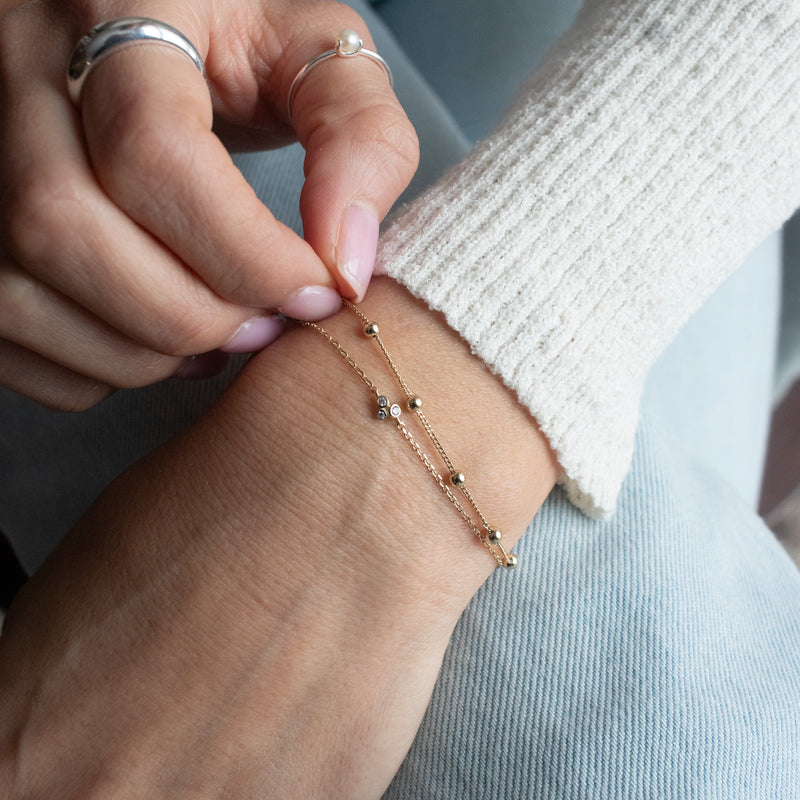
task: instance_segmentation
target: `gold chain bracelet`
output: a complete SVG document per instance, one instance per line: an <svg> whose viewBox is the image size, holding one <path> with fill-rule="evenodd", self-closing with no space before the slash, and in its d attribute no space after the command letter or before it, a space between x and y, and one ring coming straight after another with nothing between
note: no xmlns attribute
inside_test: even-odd
<svg viewBox="0 0 800 800"><path fill-rule="evenodd" d="M493 557L498 566L512 568L518 563L515 555L506 551L502 544L502 534L500 529L490 524L475 502L466 484L466 477L454 465L429 421L422 411L422 399L410 391L381 338L378 323L369 320L353 303L344 300L344 304L362 321L364 335L374 340L382 352L405 397L405 407L413 412L439 455L449 474L449 485L438 471L432 461L424 452L401 417L403 409L400 404L392 402L382 393L353 358L329 332L317 323L305 322L300 323L315 330L326 339L376 398L377 408L376 416L380 420L392 420L399 431L463 520ZM464 505L454 493L450 486L459 490L477 516L478 522L469 514Z"/></svg>

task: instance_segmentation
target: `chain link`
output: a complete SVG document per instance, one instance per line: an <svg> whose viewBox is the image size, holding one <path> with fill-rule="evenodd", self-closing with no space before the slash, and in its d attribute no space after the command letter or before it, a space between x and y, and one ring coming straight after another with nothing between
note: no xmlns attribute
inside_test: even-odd
<svg viewBox="0 0 800 800"><path fill-rule="evenodd" d="M518 563L515 555L506 551L500 541L501 535L500 530L490 524L475 502L465 483L464 476L458 472L430 422L420 409L419 405L412 402L418 399L409 389L380 336L377 324L371 321L352 303L345 301L344 305L356 315L364 325L363 332L378 345L407 400L407 408L413 412L448 470L451 483L459 489L472 509L480 520L481 526L472 518L403 422L392 413L397 428L463 520L493 557L498 566L513 567ZM374 383L346 350L326 329L314 322L301 322L305 326L313 329L323 336L379 401L388 404Z"/></svg>

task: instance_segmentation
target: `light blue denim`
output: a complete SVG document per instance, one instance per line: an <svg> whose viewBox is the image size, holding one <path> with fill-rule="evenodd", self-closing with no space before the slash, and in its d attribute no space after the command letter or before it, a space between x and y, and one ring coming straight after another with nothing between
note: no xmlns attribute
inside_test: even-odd
<svg viewBox="0 0 800 800"><path fill-rule="evenodd" d="M613 520L599 523L580 514L555 489L516 549L521 563L513 573L497 572L480 590L458 624L420 732L386 796L390 800L542 799L777 800L800 797L800 574L755 513L771 401L780 303L780 238L767 241L690 322L654 368L645 393L633 464ZM398 91L421 135L423 163L408 196L412 196L467 151L473 139L485 134L552 39L569 25L577 3L552 0L382 0L373 9L360 0L351 1L368 20L380 51L393 65ZM27 565L33 568L111 476L203 411L234 371L202 386L174 383L118 395L85 415L71 418L41 410L7 392L0 394L0 527L11 534ZM275 214L299 230L298 202L303 153L298 148L236 158L240 167ZM783 341L781 381L785 384L798 357L790 336Z"/></svg>

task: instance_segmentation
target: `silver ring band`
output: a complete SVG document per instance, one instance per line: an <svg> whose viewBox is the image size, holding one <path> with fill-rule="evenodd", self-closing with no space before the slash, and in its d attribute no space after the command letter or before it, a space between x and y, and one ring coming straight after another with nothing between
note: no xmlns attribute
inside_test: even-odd
<svg viewBox="0 0 800 800"><path fill-rule="evenodd" d="M79 41L72 55L68 70L67 84L69 96L75 105L79 107L82 88L85 81L92 68L98 64L114 50L123 47L142 42L158 42L178 48L191 59L202 75L204 75L204 66L203 61L194 45L178 30L154 19L141 17L131 17L111 20L99 24Z"/></svg>
<svg viewBox="0 0 800 800"><path fill-rule="evenodd" d="M377 53L364 48L363 43L356 31L345 29L338 32L336 47L324 52L307 62L296 75L290 86L287 101L287 113L290 124L292 120L292 107L295 96L300 85L305 77L315 66L332 57L340 57L347 58L357 56L365 56L377 63L385 70L391 87L393 87L393 74L387 62Z"/></svg>

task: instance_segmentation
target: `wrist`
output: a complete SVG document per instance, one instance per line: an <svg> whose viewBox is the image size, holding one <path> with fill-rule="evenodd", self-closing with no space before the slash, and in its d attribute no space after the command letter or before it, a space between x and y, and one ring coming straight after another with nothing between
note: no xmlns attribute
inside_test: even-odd
<svg viewBox="0 0 800 800"><path fill-rule="evenodd" d="M258 405L270 418L277 390L285 392L286 402L303 409L304 425L316 426L315 437L352 471L364 470L359 478L351 471L345 481L355 505L386 532L363 544L394 566L426 572L414 577L426 585L432 582L466 602L495 566L494 560L463 520L391 421L380 423L375 418L375 399L353 370L321 335L308 328L297 328L253 362L246 378L267 393ZM359 310L381 325L381 336L411 391L424 398L425 412L457 469L467 475L470 492L491 524L501 529L506 549L512 548L556 481L557 465L547 443L533 419L500 380L472 355L464 341L447 326L440 314L432 312L389 278L376 279ZM377 345L363 335L363 323L346 308L322 324L388 398L404 398ZM413 436L446 480L448 474L423 430L417 426ZM287 386L277 388L260 370L280 376Z"/></svg>

